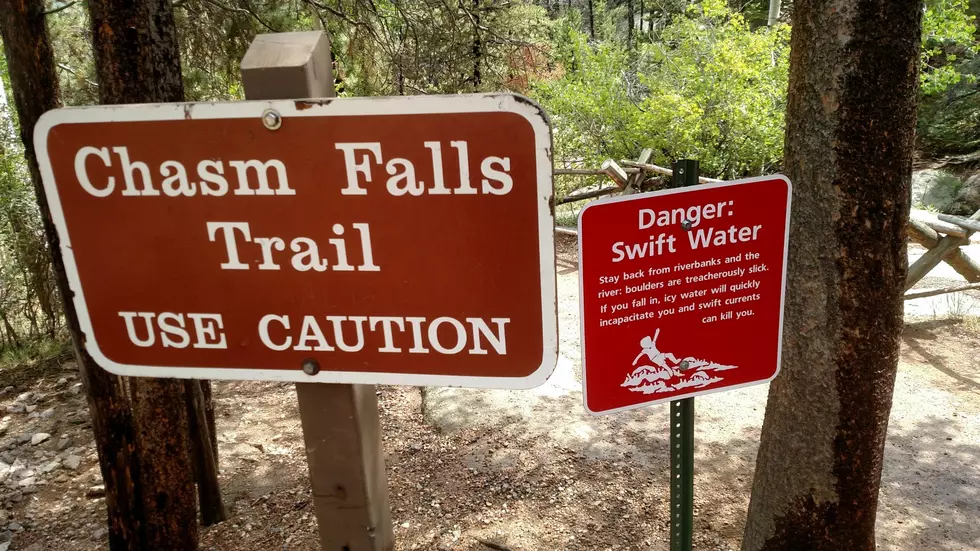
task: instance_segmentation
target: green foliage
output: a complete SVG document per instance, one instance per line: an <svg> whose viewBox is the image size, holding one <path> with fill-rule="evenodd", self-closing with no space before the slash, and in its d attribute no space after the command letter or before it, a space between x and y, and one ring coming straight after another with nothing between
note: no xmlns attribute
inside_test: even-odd
<svg viewBox="0 0 980 551"><path fill-rule="evenodd" d="M43 340L55 338L62 326L63 321L45 238L19 135L19 129L9 95L10 85L5 58L0 57L0 172L0 352L32 346Z"/></svg>
<svg viewBox="0 0 980 551"><path fill-rule="evenodd" d="M938 93L959 82L963 76L956 65L958 60L972 58L976 52L975 36L977 31L975 17L970 11L969 0L927 0L925 8L923 22L920 81L923 94L927 96Z"/></svg>
<svg viewBox="0 0 980 551"><path fill-rule="evenodd" d="M556 24L556 62L565 71L560 78L539 80L534 89L534 96L546 106L555 124L556 153L558 158L595 167L602 159L634 157L643 146L655 151L655 162L666 164L675 159L685 157L700 159L704 173L728 178L761 173L776 167L781 158L788 61L789 28L785 25L751 30L743 17L718 0L709 0L692 6L685 14L675 15L652 43L641 44L638 52L631 53L615 42L589 43L586 35L567 24Z"/></svg>
<svg viewBox="0 0 980 551"><path fill-rule="evenodd" d="M659 160L665 163L678 158L697 158L706 173L725 178L762 174L778 165L782 156L783 124L788 73L789 29L786 25L751 30L741 15L730 11L724 2L707 0L699 6L692 6L687 16L677 16L662 34L660 43L646 45L642 51L645 63L641 68L641 81L650 92L640 105L641 114L636 130L645 146L653 148Z"/></svg>

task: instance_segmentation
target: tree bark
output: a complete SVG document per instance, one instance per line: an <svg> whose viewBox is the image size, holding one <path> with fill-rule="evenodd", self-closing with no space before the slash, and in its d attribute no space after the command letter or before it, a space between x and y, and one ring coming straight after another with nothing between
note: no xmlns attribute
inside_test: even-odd
<svg viewBox="0 0 980 551"><path fill-rule="evenodd" d="M483 45L480 27L482 8L480 0L473 0L473 33L472 46L473 64L472 79L474 91L478 91L482 81L482 74L481 70L483 53Z"/></svg>
<svg viewBox="0 0 980 551"><path fill-rule="evenodd" d="M202 525L209 526L229 518L229 514L223 502L218 481L217 445L213 438L213 428L209 426L207 407L208 400L201 385L208 385L207 381L185 380L184 384L192 446L195 478L198 484L198 499Z"/></svg>
<svg viewBox="0 0 980 551"><path fill-rule="evenodd" d="M627 50L632 50L634 46L633 41L635 21L634 3L633 0L627 0L627 37L626 44Z"/></svg>
<svg viewBox="0 0 980 551"><path fill-rule="evenodd" d="M39 172L33 140L33 132L39 118L44 112L59 107L59 89L53 53L45 24L45 4L40 0L0 0L1 19L0 26L25 153L51 255L56 282L64 302L64 309L82 382L86 392L101 471L105 485L109 546L113 551L146 549L140 534L140 521L142 517L142 498L135 482L139 475L139 467L135 460L135 434L129 405L121 379L99 368L82 346L85 337L81 331L68 283L58 237L53 224Z"/></svg>
<svg viewBox="0 0 980 551"><path fill-rule="evenodd" d="M784 165L794 187L781 374L771 383L743 546L743 550L874 550L874 528L884 448L903 323L902 295L907 267L905 242L916 109L921 10L919 0L797 0L794 9Z"/></svg>
<svg viewBox="0 0 980 551"><path fill-rule="evenodd" d="M587 0L589 16L589 30L590 38L594 40L595 38L594 15L594 0Z"/></svg>
<svg viewBox="0 0 980 551"><path fill-rule="evenodd" d="M146 378L133 381L133 416L137 426L140 476L139 483L142 491L145 523L144 532L146 547L154 549L197 549L197 516L185 391L183 383L179 380ZM100 101L104 104L165 102L182 101L184 96L176 31L170 0L90 0L88 4Z"/></svg>
<svg viewBox="0 0 980 551"><path fill-rule="evenodd" d="M778 21L781 9L781 0L769 0L769 9L767 22L767 26L771 26L775 25Z"/></svg>
<svg viewBox="0 0 980 551"><path fill-rule="evenodd" d="M204 406L207 425L211 441L212 448L214 451L214 459L216 468L218 464L218 443L216 431L215 416L215 410L213 400L212 382L204 380L200 382L204 400Z"/></svg>

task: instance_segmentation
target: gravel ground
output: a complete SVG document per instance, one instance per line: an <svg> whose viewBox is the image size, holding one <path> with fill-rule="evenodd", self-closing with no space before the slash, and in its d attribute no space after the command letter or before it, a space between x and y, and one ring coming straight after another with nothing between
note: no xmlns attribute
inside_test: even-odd
<svg viewBox="0 0 980 551"><path fill-rule="evenodd" d="M980 548L980 528L974 521L980 517L980 363L975 352L980 341L977 322L965 323L955 317L970 313L975 297L961 294L915 310L903 336L903 349L890 424L878 521L879 549L974 550ZM443 430L497 430L520 442L523 455L547 461L556 446L591 461L624 461L654 478L646 485L666 498L666 405L601 417L591 417L583 412L580 379L578 275L573 241L559 247L559 316L562 358L554 376L544 387L525 392L454 389L431 389L426 396L427 419ZM746 510L768 390L767 384L698 398L696 434L696 530L708 541L737 549ZM919 288L937 287L956 283L957 274L942 265ZM653 517L664 523L663 509L651 502ZM912 249L912 260L922 252ZM618 485L629 488L631 480Z"/></svg>

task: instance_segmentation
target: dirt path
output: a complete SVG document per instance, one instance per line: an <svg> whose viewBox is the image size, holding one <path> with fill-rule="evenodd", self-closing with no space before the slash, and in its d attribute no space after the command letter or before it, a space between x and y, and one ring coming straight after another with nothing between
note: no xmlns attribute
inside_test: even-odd
<svg viewBox="0 0 980 551"><path fill-rule="evenodd" d="M563 242L559 248L559 316L563 358L554 378L533 391L474 391L427 389L385 387L379 388L386 458L398 549L488 551L494 543L513 550L666 550L666 409L660 406L595 419L583 411L577 373L579 368L577 271L573 245ZM966 551L980 548L980 395L979 324L939 318L910 324L903 335L903 351L889 431L878 521L879 549ZM105 549L104 505L85 404L70 364L23 368L0 374L1 386L13 387L0 394L0 484L0 549L37 551ZM292 385L221 381L216 388L222 487L234 519L202 531L202 550L237 551L262 549L313 550L318 549L295 398ZM767 390L761 386L706 396L698 400L695 549L737 549L743 525ZM49 435L35 445L30 442L38 434Z"/></svg>

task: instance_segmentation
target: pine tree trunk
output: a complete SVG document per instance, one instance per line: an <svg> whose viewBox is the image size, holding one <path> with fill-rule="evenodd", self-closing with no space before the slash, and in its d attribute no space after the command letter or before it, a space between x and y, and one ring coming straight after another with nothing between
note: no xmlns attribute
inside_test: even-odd
<svg viewBox="0 0 980 551"><path fill-rule="evenodd" d="M45 190L41 183L33 140L34 127L41 114L59 106L59 90L54 58L45 24L45 3L40 0L0 0L2 15L0 26L12 89L27 161L52 259L53 269L60 294L65 298L64 311L74 347L75 357L87 397L106 495L110 549L114 551L146 549L139 530L142 517L142 499L136 481L139 475L139 468L135 460L135 437L132 416L121 379L98 367L82 347L84 336L81 332L66 275L58 239L47 204Z"/></svg>
<svg viewBox="0 0 980 551"><path fill-rule="evenodd" d="M184 382L193 456L195 478L198 485L198 499L202 525L209 526L229 518L228 510L224 506L218 482L217 444L213 439L213 427L209 426L207 410L207 399L202 387L208 383L195 380L186 380Z"/></svg>
<svg viewBox="0 0 980 551"><path fill-rule="evenodd" d="M781 374L771 383L743 546L744 551L874 550L874 529L884 449L903 324L902 294L907 267L906 232L916 110L921 13L919 0L796 1L794 10L784 166L794 188Z"/></svg>
<svg viewBox="0 0 980 551"><path fill-rule="evenodd" d="M778 21L781 9L781 0L770 0L769 7L768 17L767 22L767 26L771 26L775 25Z"/></svg>
<svg viewBox="0 0 980 551"><path fill-rule="evenodd" d="M587 0L588 4L589 20L589 30L590 38L594 40L595 38L594 15L594 0Z"/></svg>
<svg viewBox="0 0 980 551"><path fill-rule="evenodd" d="M627 37L626 44L627 50L633 50L633 41L635 21L634 5L633 0L627 0Z"/></svg>
<svg viewBox="0 0 980 551"><path fill-rule="evenodd" d="M185 390L182 381L146 378L133 381L133 416L137 425L140 472L139 484L143 495L146 547L154 549L197 549L197 517ZM91 21L95 65L101 103L109 104L183 101L183 90L178 45L170 0L90 0L88 4Z"/></svg>
<svg viewBox="0 0 980 551"><path fill-rule="evenodd" d="M472 79L474 91L478 91L482 81L481 69L483 52L483 46L480 28L481 14L482 9L480 0L473 0L473 33L472 46L473 64Z"/></svg>
<svg viewBox="0 0 980 551"><path fill-rule="evenodd" d="M214 460L216 468L218 464L218 444L215 420L215 410L213 400L213 396L212 385L210 381L202 380L200 383L204 399L204 405L206 420L211 442L212 449L214 450Z"/></svg>

